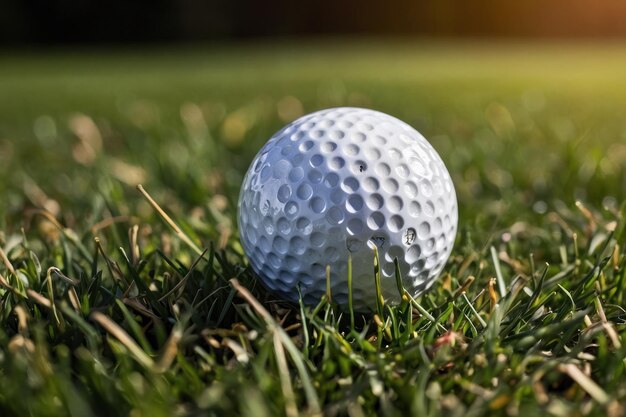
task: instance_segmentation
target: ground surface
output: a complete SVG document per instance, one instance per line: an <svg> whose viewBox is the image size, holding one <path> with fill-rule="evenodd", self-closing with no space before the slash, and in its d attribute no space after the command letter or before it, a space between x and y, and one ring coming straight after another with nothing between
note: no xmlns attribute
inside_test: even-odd
<svg viewBox="0 0 626 417"><path fill-rule="evenodd" d="M145 52L63 52L40 54L8 54L0 59L0 371L0 414L5 415L141 416L326 414L331 415L595 415L620 416L626 414L626 204L626 45L419 44L346 43L238 45L186 49L166 48ZM253 155L275 130L304 112L339 105L370 107L393 114L420 130L441 154L455 181L460 205L460 227L453 255L434 289L418 299L365 316L342 312L322 300L316 309L281 304L257 285L241 251L235 222L238 187ZM181 229L177 234L136 187L139 182Z"/></svg>

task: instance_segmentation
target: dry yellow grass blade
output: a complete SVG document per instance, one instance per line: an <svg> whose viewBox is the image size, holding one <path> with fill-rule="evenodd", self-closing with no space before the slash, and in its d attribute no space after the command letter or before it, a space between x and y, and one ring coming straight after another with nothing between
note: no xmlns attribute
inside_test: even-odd
<svg viewBox="0 0 626 417"><path fill-rule="evenodd" d="M124 345L137 361L146 368L154 369L154 362L152 358L146 354L136 342L132 339L128 333L106 315L97 311L96 311L91 314L91 318L99 324L110 334L118 340L123 345Z"/></svg>

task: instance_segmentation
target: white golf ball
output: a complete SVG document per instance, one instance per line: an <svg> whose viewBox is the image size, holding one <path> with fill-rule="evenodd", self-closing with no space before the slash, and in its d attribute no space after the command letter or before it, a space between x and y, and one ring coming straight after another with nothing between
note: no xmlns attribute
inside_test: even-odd
<svg viewBox="0 0 626 417"><path fill-rule="evenodd" d="M358 108L332 108L303 116L276 133L256 155L246 175L240 192L238 221L242 245L253 269L266 287L285 300L299 300L299 288L305 303L315 305L326 291L326 267L330 267L330 287L333 300L344 306L348 304L348 261L351 254L354 308L359 311L373 310L377 307L374 274L374 245L378 248L382 296L389 302L398 303L401 299L396 282L394 259L398 258L403 287L416 297L432 285L448 259L455 239L458 219L456 194L451 178L439 155L421 134L404 122L380 112Z"/></svg>

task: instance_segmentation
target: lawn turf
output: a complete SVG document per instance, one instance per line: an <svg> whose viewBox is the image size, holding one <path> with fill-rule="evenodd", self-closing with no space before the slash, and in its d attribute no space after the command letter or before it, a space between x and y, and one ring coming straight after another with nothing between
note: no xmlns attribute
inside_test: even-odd
<svg viewBox="0 0 626 417"><path fill-rule="evenodd" d="M325 41L304 43L236 44L132 51L55 51L44 53L5 53L0 59L0 241L3 257L0 269L0 415L278 415L282 414L375 415L622 415L626 412L626 250L626 117L626 45L508 44ZM455 250L438 283L426 295L371 315L353 317L323 301L315 308L285 305L266 293L255 280L239 247L235 205L241 180L252 157L273 132L303 112L343 105L370 107L398 116L422 132L440 153L455 182L461 213ZM183 230L177 235L136 187L140 183Z"/></svg>

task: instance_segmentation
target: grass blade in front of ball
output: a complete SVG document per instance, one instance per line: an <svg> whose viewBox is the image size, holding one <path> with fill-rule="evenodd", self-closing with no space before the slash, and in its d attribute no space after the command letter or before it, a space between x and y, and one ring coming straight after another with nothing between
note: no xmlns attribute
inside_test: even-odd
<svg viewBox="0 0 626 417"><path fill-rule="evenodd" d="M371 245L374 252L374 276L375 286L376 300L377 312L378 316L382 319L383 318L384 300L381 289L380 272L380 262L379 258L378 249L376 245Z"/></svg>
<svg viewBox="0 0 626 417"><path fill-rule="evenodd" d="M353 287L352 264L352 256L350 252L348 252L347 278L348 286L348 306L350 317L350 326L351 332L355 332L355 321L353 305Z"/></svg>

